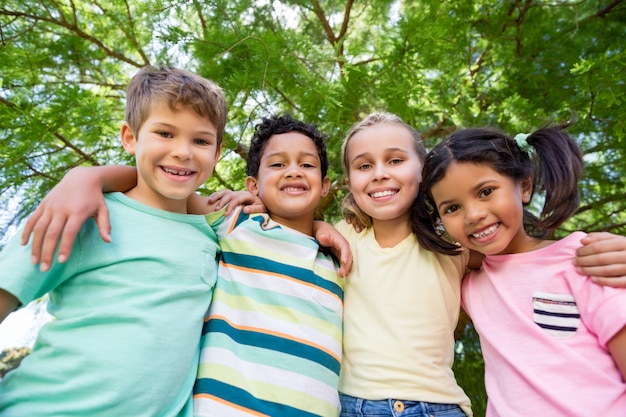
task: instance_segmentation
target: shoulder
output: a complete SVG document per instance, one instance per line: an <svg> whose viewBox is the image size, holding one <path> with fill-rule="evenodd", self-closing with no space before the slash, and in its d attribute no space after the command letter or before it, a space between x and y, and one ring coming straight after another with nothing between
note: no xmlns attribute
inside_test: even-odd
<svg viewBox="0 0 626 417"><path fill-rule="evenodd" d="M356 231L353 226L344 220L342 220L336 224L335 227L343 237L351 243L360 239L362 239L369 234L370 229L366 229L360 232Z"/></svg>

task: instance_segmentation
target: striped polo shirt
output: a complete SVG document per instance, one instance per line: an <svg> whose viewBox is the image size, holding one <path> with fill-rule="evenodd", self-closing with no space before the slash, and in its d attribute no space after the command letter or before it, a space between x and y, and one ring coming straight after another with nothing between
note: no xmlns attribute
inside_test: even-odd
<svg viewBox="0 0 626 417"><path fill-rule="evenodd" d="M200 364L194 391L194 414L200 416L337 416L339 412L338 385L341 358L343 289L332 258L321 252L317 240L272 221L267 214L246 215L239 208L227 218L220 211L206 217L217 233L222 253L219 260L218 277L211 306L206 317L202 335Z"/></svg>

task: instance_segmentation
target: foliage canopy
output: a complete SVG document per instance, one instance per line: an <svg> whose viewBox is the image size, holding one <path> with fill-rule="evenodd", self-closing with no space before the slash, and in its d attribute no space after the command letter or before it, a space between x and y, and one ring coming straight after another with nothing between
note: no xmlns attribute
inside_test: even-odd
<svg viewBox="0 0 626 417"><path fill-rule="evenodd" d="M230 111L223 161L205 190L243 187L243 159L252 127L262 116L281 110L317 124L328 135L334 191L321 207L328 220L336 220L343 187L339 150L341 139L351 124L372 110L386 110L397 114L421 132L429 147L455 128L491 124L512 134L530 131L547 123L562 122L575 115L578 121L570 130L586 153L587 171L581 186L583 204L577 216L563 229L606 230L624 234L626 230L624 191L626 184L626 105L626 53L624 49L626 9L625 1L492 1L390 1L282 0L143 1L5 0L0 8L0 200L5 208L10 200L21 202L13 221L23 218L71 166L128 163L116 136L123 117L125 84L135 71L149 63L167 63L188 68L221 84L228 95Z"/></svg>

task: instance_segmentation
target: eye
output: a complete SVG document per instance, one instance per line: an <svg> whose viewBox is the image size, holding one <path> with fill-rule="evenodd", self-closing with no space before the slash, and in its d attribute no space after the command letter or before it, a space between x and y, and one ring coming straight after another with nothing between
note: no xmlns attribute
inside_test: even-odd
<svg viewBox="0 0 626 417"><path fill-rule="evenodd" d="M403 159L399 158L395 158L389 161L390 166L391 165L397 165L402 163L403 161Z"/></svg>
<svg viewBox="0 0 626 417"><path fill-rule="evenodd" d="M274 168L281 168L285 166L282 162L274 162L270 164L269 163L269 167Z"/></svg>
<svg viewBox="0 0 626 417"><path fill-rule="evenodd" d="M357 167L358 170L367 170L371 168L372 166L372 164L366 163L361 163L363 164L359 164Z"/></svg>
<svg viewBox="0 0 626 417"><path fill-rule="evenodd" d="M445 207L442 209L443 214L450 214L455 212L460 209L458 205L450 205Z"/></svg>
<svg viewBox="0 0 626 417"><path fill-rule="evenodd" d="M303 168L315 168L315 165L310 163L302 163L301 166Z"/></svg>
<svg viewBox="0 0 626 417"><path fill-rule="evenodd" d="M209 140L201 138L196 138L198 139L194 139L194 143L203 146L208 146L212 145L212 142Z"/></svg>
<svg viewBox="0 0 626 417"><path fill-rule="evenodd" d="M164 131L157 131L156 134L164 138L172 138L173 136L170 132Z"/></svg>
<svg viewBox="0 0 626 417"><path fill-rule="evenodd" d="M492 194L494 190L494 188L485 188L481 190L480 189L479 196L480 198L484 198Z"/></svg>

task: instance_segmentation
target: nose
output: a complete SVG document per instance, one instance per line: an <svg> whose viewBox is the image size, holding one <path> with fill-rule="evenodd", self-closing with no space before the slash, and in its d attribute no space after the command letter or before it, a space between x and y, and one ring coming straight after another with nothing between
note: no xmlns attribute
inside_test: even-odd
<svg viewBox="0 0 626 417"><path fill-rule="evenodd" d="M295 163L291 163L293 164L289 164L285 172L285 176L288 178L298 178L302 176L299 165Z"/></svg>
<svg viewBox="0 0 626 417"><path fill-rule="evenodd" d="M387 171L387 167L383 164L375 164L374 167L374 179L377 180L388 178L389 175Z"/></svg>
<svg viewBox="0 0 626 417"><path fill-rule="evenodd" d="M190 159L192 155L191 146L188 140L180 139L173 144L172 155L177 158L183 160Z"/></svg>
<svg viewBox="0 0 626 417"><path fill-rule="evenodd" d="M479 223L486 217L487 213L483 205L479 204L466 204L464 208L465 214L465 220L466 224L475 224Z"/></svg>

